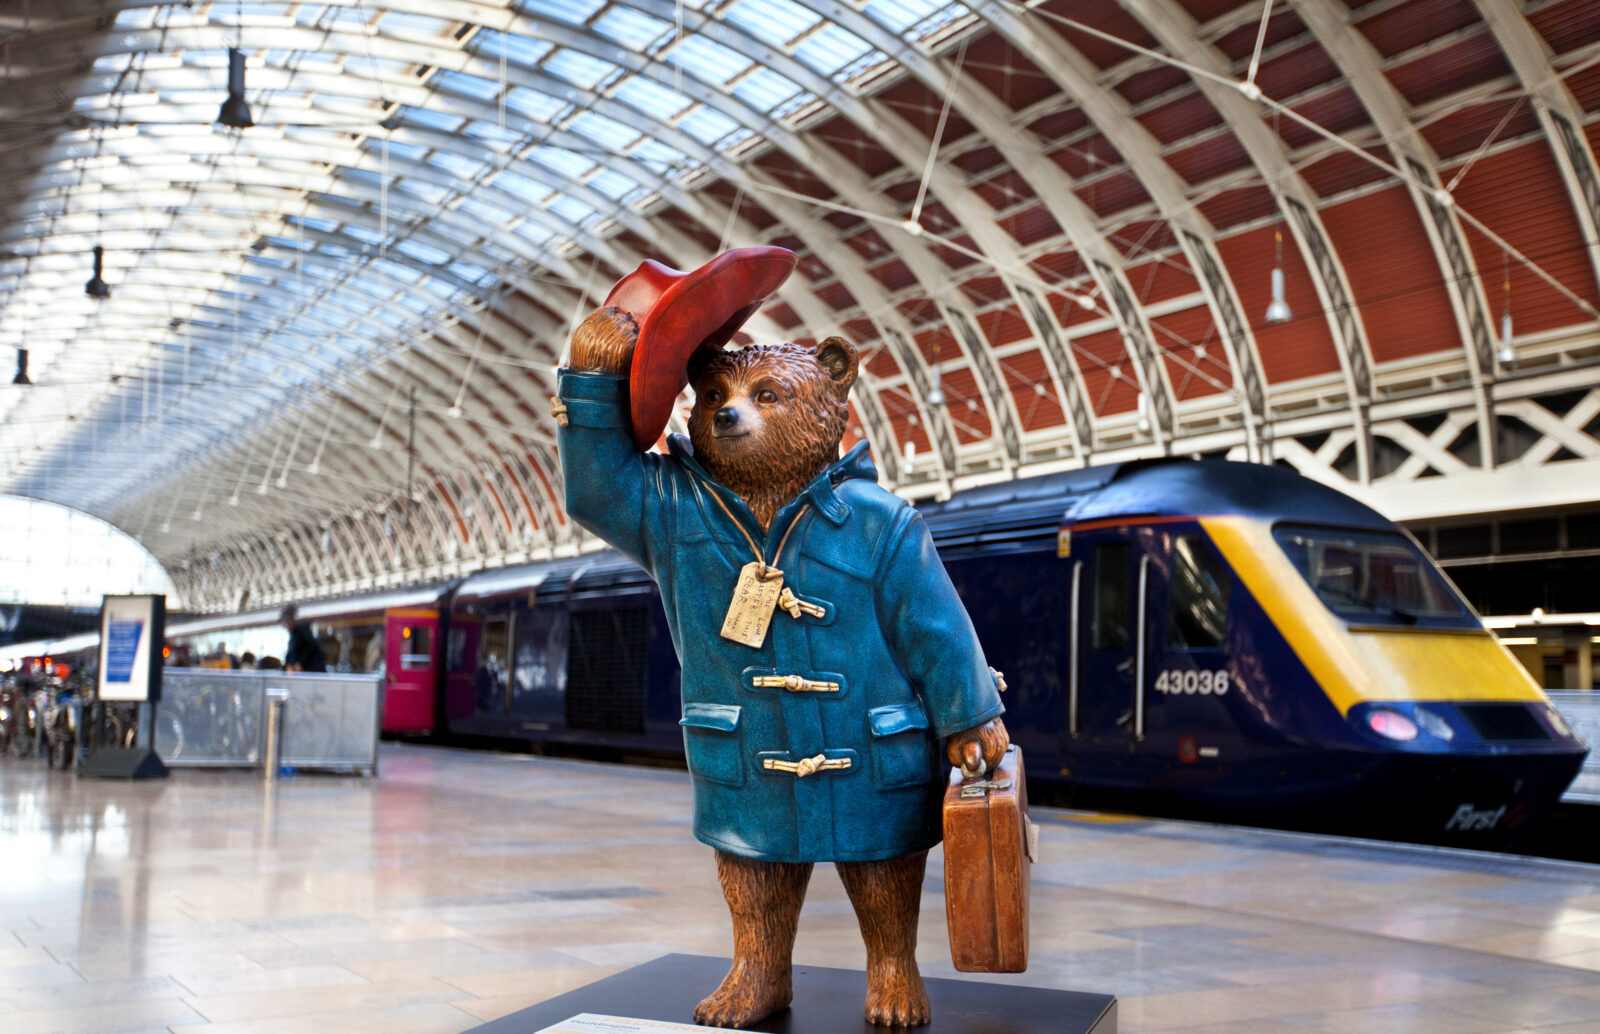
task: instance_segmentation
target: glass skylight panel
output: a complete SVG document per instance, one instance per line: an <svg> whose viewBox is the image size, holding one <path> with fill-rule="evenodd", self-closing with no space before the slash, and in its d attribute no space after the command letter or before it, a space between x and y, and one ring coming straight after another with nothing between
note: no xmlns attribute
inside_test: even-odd
<svg viewBox="0 0 1600 1034"><path fill-rule="evenodd" d="M392 200L396 192L419 198L431 205L441 204L452 192L448 189L415 177L403 178L392 184L390 193Z"/></svg>
<svg viewBox="0 0 1600 1034"><path fill-rule="evenodd" d="M723 84L750 66L752 62L749 57L703 36L693 35L672 46L665 59L675 67L681 64L683 72L715 85Z"/></svg>
<svg viewBox="0 0 1600 1034"><path fill-rule="evenodd" d="M477 120L468 124L464 131L465 135L482 141L496 151L505 151L523 138L526 134L517 132L511 128L501 129L497 122L490 122L482 120Z"/></svg>
<svg viewBox="0 0 1600 1034"><path fill-rule="evenodd" d="M614 65L568 49L562 49L555 52L544 64L545 70L586 90L591 90L603 79L617 70Z"/></svg>
<svg viewBox="0 0 1600 1034"><path fill-rule="evenodd" d="M509 60L530 66L535 65L554 49L554 44L516 33L504 33L483 28L473 39L471 45L480 56L491 57L497 60L503 52Z"/></svg>
<svg viewBox="0 0 1600 1034"><path fill-rule="evenodd" d="M822 20L815 12L792 0L745 0L723 14L725 20L749 32L758 38L781 48Z"/></svg>
<svg viewBox="0 0 1600 1034"><path fill-rule="evenodd" d="M538 247L543 248L555 235L544 227L531 221L524 221L512 230L515 234L529 241Z"/></svg>
<svg viewBox="0 0 1600 1034"><path fill-rule="evenodd" d="M911 32L906 34L908 38L920 41L933 35L946 26L971 14L971 10L962 3L951 3L944 6L914 26Z"/></svg>
<svg viewBox="0 0 1600 1034"><path fill-rule="evenodd" d="M427 158L427 164L443 170L463 180L474 180L486 169L484 163L470 159L454 152L436 150Z"/></svg>
<svg viewBox="0 0 1600 1034"><path fill-rule="evenodd" d="M511 171L503 171L495 178L495 186L515 196L533 203L539 203L551 193L550 189L528 178Z"/></svg>
<svg viewBox="0 0 1600 1034"><path fill-rule="evenodd" d="M652 117L662 121L669 120L692 103L690 99L660 83L642 76L632 76L620 83L611 93L614 98Z"/></svg>
<svg viewBox="0 0 1600 1034"><path fill-rule="evenodd" d="M731 118L711 108L702 105L679 121L679 127L700 142L707 145L713 144L722 137L738 128L738 123Z"/></svg>
<svg viewBox="0 0 1600 1034"><path fill-rule="evenodd" d="M574 224L578 224L585 218L595 213L595 208L567 195L563 195L555 202L548 206L548 210Z"/></svg>
<svg viewBox="0 0 1600 1034"><path fill-rule="evenodd" d="M594 158L577 154L563 148L544 146L534 150L528 157L538 164L569 177L578 177L587 173L595 164Z"/></svg>
<svg viewBox="0 0 1600 1034"><path fill-rule="evenodd" d="M510 214L504 208L474 196L468 196L461 199L455 207L458 211L488 226L501 226Z"/></svg>
<svg viewBox="0 0 1600 1034"><path fill-rule="evenodd" d="M762 68L745 78L733 92L735 96L749 104L758 111L769 112L799 92L799 86L783 76L768 69Z"/></svg>
<svg viewBox="0 0 1600 1034"><path fill-rule="evenodd" d="M507 107L537 121L547 122L554 116L569 106L569 102L525 87L514 87L507 96Z"/></svg>
<svg viewBox="0 0 1600 1034"><path fill-rule="evenodd" d="M604 4L606 0L524 0L519 7L524 13L533 18L549 17L577 25L584 25Z"/></svg>
<svg viewBox="0 0 1600 1034"><path fill-rule="evenodd" d="M378 25L379 31L386 35L409 35L415 37L443 37L453 30L454 23L441 19L427 16L395 12L391 12L384 15Z"/></svg>
<svg viewBox="0 0 1600 1034"><path fill-rule="evenodd" d="M615 201L620 199L637 188L638 184L624 176L607 168L586 182L589 187Z"/></svg>
<svg viewBox="0 0 1600 1034"><path fill-rule="evenodd" d="M795 51L795 56L820 73L830 76L870 51L870 45L838 26L830 24L810 35Z"/></svg>
<svg viewBox="0 0 1600 1034"><path fill-rule="evenodd" d="M365 152L381 161L386 149L391 163L400 160L416 162L424 159L428 153L428 148L397 139L385 140L381 137L370 137L363 141L362 147Z"/></svg>
<svg viewBox="0 0 1600 1034"><path fill-rule="evenodd" d="M359 224L350 223L342 229L345 234L367 244L377 245L384 239L376 230Z"/></svg>
<svg viewBox="0 0 1600 1034"><path fill-rule="evenodd" d="M593 27L599 34L623 44L634 51L643 52L652 42L675 29L671 23L657 19L633 8L624 6L613 6L594 23Z"/></svg>
<svg viewBox="0 0 1600 1034"><path fill-rule="evenodd" d="M665 175L685 160L686 156L680 151L657 140L650 140L632 149L629 153L629 157L645 166L658 175Z"/></svg>
<svg viewBox="0 0 1600 1034"><path fill-rule="evenodd" d="M945 0L873 0L863 8L864 13L892 32L899 34L945 6Z"/></svg>
<svg viewBox="0 0 1600 1034"><path fill-rule="evenodd" d="M568 123L571 130L613 151L619 151L638 138L641 134L638 130L606 117L590 112L585 112Z"/></svg>
<svg viewBox="0 0 1600 1034"><path fill-rule="evenodd" d="M448 267L450 272L464 280L478 284L490 275L488 270L465 262L453 262Z"/></svg>
<svg viewBox="0 0 1600 1034"><path fill-rule="evenodd" d="M383 275L396 283L406 285L414 284L419 278L419 272L414 268L387 258L380 258L373 261L369 268ZM400 297L405 297L404 291Z"/></svg>
<svg viewBox="0 0 1600 1034"><path fill-rule="evenodd" d="M405 106L398 111L404 121L428 128L449 132L457 131L466 119L423 107Z"/></svg>
<svg viewBox="0 0 1600 1034"><path fill-rule="evenodd" d="M466 73L442 70L434 76L433 82L437 85L480 100L490 100L498 96L500 89L499 83Z"/></svg>

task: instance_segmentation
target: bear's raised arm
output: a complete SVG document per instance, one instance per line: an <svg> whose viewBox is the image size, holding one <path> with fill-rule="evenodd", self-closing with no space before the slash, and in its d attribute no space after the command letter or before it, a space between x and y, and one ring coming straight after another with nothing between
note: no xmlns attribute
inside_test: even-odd
<svg viewBox="0 0 1600 1034"><path fill-rule="evenodd" d="M639 329L633 318L617 308L596 309L578 328L571 341L570 367L558 370L558 449L561 461L567 512L576 522L650 570L647 524L652 497L647 489L646 459L634 444L629 415L628 370Z"/></svg>

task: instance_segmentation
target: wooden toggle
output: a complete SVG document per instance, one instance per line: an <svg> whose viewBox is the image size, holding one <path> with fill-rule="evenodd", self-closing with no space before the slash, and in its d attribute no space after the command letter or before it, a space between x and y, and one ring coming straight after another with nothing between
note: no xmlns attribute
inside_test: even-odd
<svg viewBox="0 0 1600 1034"><path fill-rule="evenodd" d="M800 600L789 587L785 587L779 597L777 605L793 618L798 619L803 615L821 619L827 612L823 607Z"/></svg>
<svg viewBox="0 0 1600 1034"><path fill-rule="evenodd" d="M797 762L786 761L769 758L763 760L763 769L793 773L798 778L803 778L818 771L848 769L852 767L852 759L847 757L830 759L821 753Z"/></svg>
<svg viewBox="0 0 1600 1034"><path fill-rule="evenodd" d="M552 415L560 426L564 427L568 425L568 419L567 415L568 409L567 405L556 396L551 396L550 399Z"/></svg>
<svg viewBox="0 0 1600 1034"><path fill-rule="evenodd" d="M754 676L753 685L758 688L776 688L794 692L839 692L840 686L835 682L810 680L796 675L775 676Z"/></svg>

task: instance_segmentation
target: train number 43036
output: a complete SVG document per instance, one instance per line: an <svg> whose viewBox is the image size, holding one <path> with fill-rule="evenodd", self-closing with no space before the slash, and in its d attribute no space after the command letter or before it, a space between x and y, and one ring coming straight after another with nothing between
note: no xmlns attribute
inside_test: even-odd
<svg viewBox="0 0 1600 1034"><path fill-rule="evenodd" d="M1185 670L1168 669L1160 672L1152 688L1166 694L1199 695L1221 695L1228 692L1230 680L1227 670L1217 671L1189 669Z"/></svg>

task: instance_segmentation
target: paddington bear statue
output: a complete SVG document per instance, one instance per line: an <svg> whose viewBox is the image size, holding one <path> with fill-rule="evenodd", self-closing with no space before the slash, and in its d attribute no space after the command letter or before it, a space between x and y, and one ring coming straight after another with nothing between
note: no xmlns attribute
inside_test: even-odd
<svg viewBox="0 0 1600 1034"><path fill-rule="evenodd" d="M834 862L857 915L867 952L867 1020L892 1027L927 1024L930 1006L914 955L926 854L941 838L940 808L946 778L937 747L942 737L950 763L997 764L1008 743L996 681L918 511L879 486L866 442L839 456L859 356L837 336L814 347L780 344L721 349L794 265L794 255L771 247L728 252L688 275L651 262L621 282L575 332L554 400L568 512L574 520L636 561L656 579L682 669L682 726L693 787L695 836L715 849L718 877L732 916L734 956L727 978L695 1008L694 1022L717 1027L746 1027L791 1004L791 957L802 903L814 862ZM695 391L688 438L672 435L665 454L650 451L686 378Z"/></svg>

